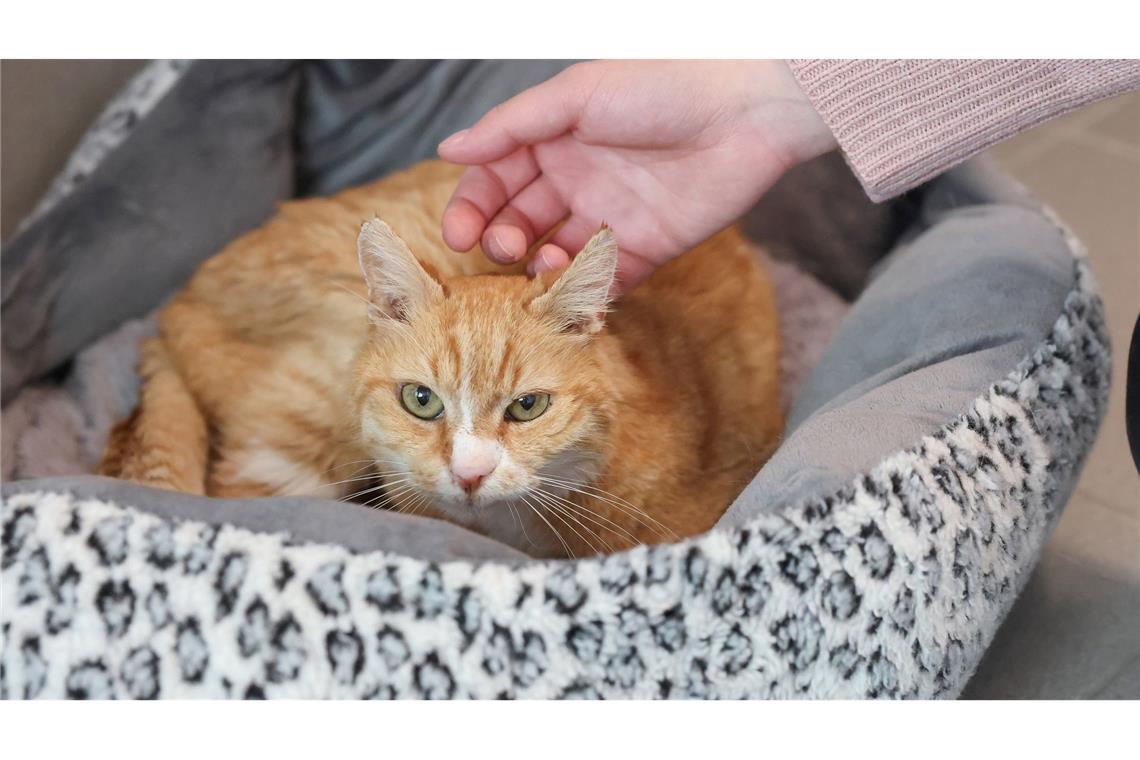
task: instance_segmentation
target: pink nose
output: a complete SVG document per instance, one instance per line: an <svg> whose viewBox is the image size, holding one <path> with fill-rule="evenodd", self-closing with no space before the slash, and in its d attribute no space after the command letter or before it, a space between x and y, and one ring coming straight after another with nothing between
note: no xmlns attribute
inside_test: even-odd
<svg viewBox="0 0 1140 760"><path fill-rule="evenodd" d="M502 451L496 442L460 432L455 438L450 465L451 476L456 484L470 496L474 493L484 480L493 473L499 463Z"/></svg>
<svg viewBox="0 0 1140 760"><path fill-rule="evenodd" d="M479 474L467 477L461 477L453 472L452 474L454 479L457 484L461 488L469 495L477 489L484 479L485 475Z"/></svg>

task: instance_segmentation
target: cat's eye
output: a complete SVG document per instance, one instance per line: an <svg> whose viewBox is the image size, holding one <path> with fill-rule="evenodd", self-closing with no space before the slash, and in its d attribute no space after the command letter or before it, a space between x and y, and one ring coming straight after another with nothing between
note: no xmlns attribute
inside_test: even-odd
<svg viewBox="0 0 1140 760"><path fill-rule="evenodd" d="M400 392L401 401L406 410L416 417L426 420L433 420L442 415L444 408L442 400L436 393L426 386L408 383L402 386Z"/></svg>
<svg viewBox="0 0 1140 760"><path fill-rule="evenodd" d="M531 421L542 415L550 405L550 394L536 392L523 395L513 400L506 410L506 417L511 420L521 422Z"/></svg>

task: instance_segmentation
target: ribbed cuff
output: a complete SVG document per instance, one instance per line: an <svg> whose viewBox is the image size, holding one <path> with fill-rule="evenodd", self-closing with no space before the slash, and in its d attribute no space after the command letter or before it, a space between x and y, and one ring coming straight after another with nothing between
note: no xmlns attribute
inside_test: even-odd
<svg viewBox="0 0 1140 760"><path fill-rule="evenodd" d="M1140 88L1140 60L863 60L803 59L788 61L796 79L832 131L848 161L871 199L880 202L913 188L996 143L1044 121L1094 101Z"/></svg>

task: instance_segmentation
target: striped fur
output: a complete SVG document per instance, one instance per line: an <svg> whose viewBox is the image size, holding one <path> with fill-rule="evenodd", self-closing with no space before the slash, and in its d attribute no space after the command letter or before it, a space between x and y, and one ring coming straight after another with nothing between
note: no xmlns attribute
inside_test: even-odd
<svg viewBox="0 0 1140 760"><path fill-rule="evenodd" d="M146 346L139 408L115 429L101 472L165 488L215 496L313 495L357 500L453 520L539 556L583 555L694 534L709 529L774 447L780 433L777 326L770 286L750 247L735 229L728 229L662 269L605 313L620 231L604 231L565 274L532 280L488 263L479 251L461 255L447 250L440 237L439 220L459 169L429 161L403 173L335 196L287 203L268 224L242 237L205 263L160 317L160 335ZM432 388L446 408L438 420L422 421L403 408L399 388L408 383ZM551 404L543 416L525 423L509 421L503 412L516 397L533 392L549 393ZM491 457L492 468L473 492L464 490L452 474L458 457ZM354 241L363 221L383 217L363 228L359 263Z"/></svg>

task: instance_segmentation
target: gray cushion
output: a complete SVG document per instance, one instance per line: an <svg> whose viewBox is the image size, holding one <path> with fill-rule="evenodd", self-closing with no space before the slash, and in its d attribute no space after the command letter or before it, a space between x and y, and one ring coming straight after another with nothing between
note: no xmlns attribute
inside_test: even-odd
<svg viewBox="0 0 1140 760"><path fill-rule="evenodd" d="M709 535L598 559L542 563L448 524L300 499L226 501L197 499L94 478L4 484L4 582L19 601L5 607L3 693L36 696L809 696L933 697L958 695L1021 588L1074 482L1106 406L1108 349L1099 299L1076 245L1038 204L982 163L952 171L906 201L919 210L902 231L859 239L898 239L796 401L784 444ZM95 201L83 195L84 184L28 228L21 255L5 261L5 390L58 363L109 323L154 302L213 246L213 227L167 263L147 270L137 248L113 251L154 274L134 280L91 274L68 247L84 245L48 235ZM373 80L347 64L296 116L313 151L295 162L313 188L331 189L421 150L451 128L424 111L414 123L400 121L408 140L391 142L352 123L386 117ZM439 99L448 66L475 73L485 64L452 62L396 70L397 89ZM144 161L149 115L138 132L96 170ZM217 229L263 215L264 187L220 219ZM12 343L15 370L8 375L9 329L13 322L44 338L46 349ZM94 283L85 299L127 301L107 316L84 306L70 279ZM523 86L522 68L505 66L478 89L502 97L489 81ZM197 100L178 101L178 85L159 103L182 111L191 134ZM224 184L229 167L222 161L208 183L187 182L186 195ZM37 322L30 305L48 295L50 318ZM120 209L108 215L107 227L131 226ZM272 76L250 98L277 91ZM147 227L155 208L138 195ZM58 275L45 274L44 261L66 265ZM9 265L25 282L9 290Z"/></svg>

